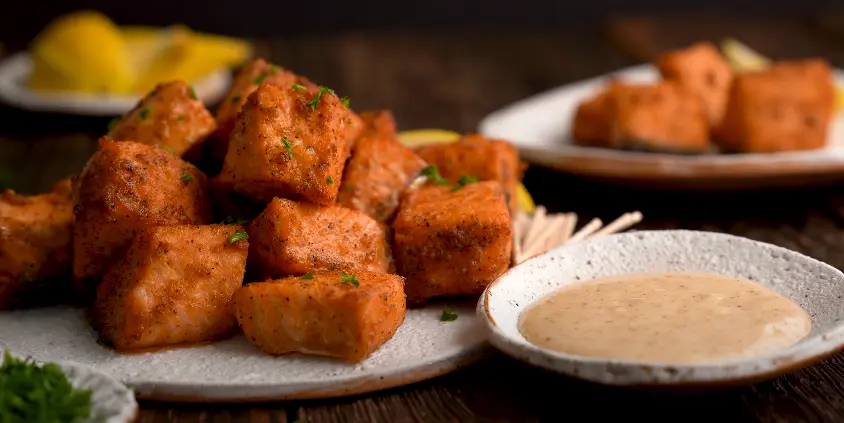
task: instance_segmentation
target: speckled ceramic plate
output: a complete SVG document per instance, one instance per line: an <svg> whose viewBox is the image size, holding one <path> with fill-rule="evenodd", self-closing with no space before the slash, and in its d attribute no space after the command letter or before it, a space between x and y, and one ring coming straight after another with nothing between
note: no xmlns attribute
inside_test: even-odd
<svg viewBox="0 0 844 423"><path fill-rule="evenodd" d="M579 103L595 94L611 78L640 83L659 80L659 73L653 65L645 64L556 88L510 105L489 115L482 120L479 130L485 135L509 140L517 146L522 158L532 163L588 177L639 186L692 189L741 189L821 183L844 180L844 114L838 113L831 123L827 148L809 151L756 154L719 154L688 155L640 152L578 146L574 144L571 137L572 119ZM844 72L835 69L835 78L840 83L844 82Z"/></svg>
<svg viewBox="0 0 844 423"><path fill-rule="evenodd" d="M14 354L31 357L41 361L75 361L108 373L134 388L136 397L187 402L212 401L254 401L336 397L374 391L409 384L447 373L480 357L487 349L486 334L481 321L474 312L474 303L449 304L458 317L454 322L440 322L444 304L431 305L425 308L409 310L404 323L392 339L361 364L354 365L327 358L292 355L275 357L264 354L240 336L222 342L194 347L135 354L119 354L99 345L81 310L62 307L0 313L0 350L7 348Z"/></svg>
<svg viewBox="0 0 844 423"><path fill-rule="evenodd" d="M840 300L844 294L844 274L831 266L798 253L775 246L725 234L689 231L646 231L612 235L561 247L529 260L507 272L487 288L476 309L491 332L490 342L505 353L534 365L568 375L605 384L631 386L696 386L712 387L749 383L775 377L816 362L844 348L844 309ZM663 363L589 358L550 351L531 344L518 332L517 323L522 311L539 298L565 285L598 277L618 274L668 271L708 272L751 279L789 298L806 310L812 319L812 332L795 345L761 357L695 365L672 365Z"/></svg>
<svg viewBox="0 0 844 423"><path fill-rule="evenodd" d="M77 363L61 362L57 363L63 370L68 380L74 387L82 389L90 389L92 393L92 404L91 417L78 423L126 423L133 422L137 416L138 406L132 391L114 378L107 374L89 367ZM0 364L4 357L0 356Z"/></svg>
<svg viewBox="0 0 844 423"><path fill-rule="evenodd" d="M114 116L123 114L135 107L142 95L120 95L65 93L48 93L33 91L26 84L27 79L32 71L33 63L29 53L20 53L12 56L0 63L0 100L15 107L35 111L97 116ZM207 105L215 104L222 99L231 82L231 75L229 69L219 69L206 77L193 83L197 96Z"/></svg>

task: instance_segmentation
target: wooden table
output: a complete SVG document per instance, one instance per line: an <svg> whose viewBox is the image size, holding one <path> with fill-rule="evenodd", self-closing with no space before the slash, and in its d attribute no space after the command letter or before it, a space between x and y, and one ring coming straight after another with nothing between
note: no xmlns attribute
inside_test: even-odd
<svg viewBox="0 0 844 423"><path fill-rule="evenodd" d="M402 128L441 127L472 132L482 116L508 103L549 88L646 60L662 50L698 40L735 36L775 57L823 55L839 66L844 65L844 37L840 17L786 21L729 19L722 16L677 17L610 20L605 27L571 27L544 33L505 30L440 33L365 33L258 42L259 53L351 97L355 109L392 108ZM643 420L648 421L844 421L844 355L773 381L731 391L693 395L660 395L623 391L587 384L532 368L491 351L489 358L449 375L403 388L349 398L316 401L263 404L181 404L141 402L140 422L397 422L502 421L527 422ZM576 211L584 217L611 219L628 210L642 210L646 220L639 228L681 228L727 232L796 249L844 270L844 188L829 187L727 194L708 194L642 191L589 182L539 169L529 170L525 182L538 201L553 211ZM78 172L110 120L25 113L2 107L0 119L0 182L26 193L46 189L56 178Z"/></svg>

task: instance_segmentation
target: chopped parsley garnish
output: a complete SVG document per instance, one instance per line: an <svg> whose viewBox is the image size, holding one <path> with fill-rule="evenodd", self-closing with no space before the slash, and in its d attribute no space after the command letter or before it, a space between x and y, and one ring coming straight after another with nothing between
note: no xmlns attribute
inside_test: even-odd
<svg viewBox="0 0 844 423"><path fill-rule="evenodd" d="M421 175L426 176L430 180L437 185L450 185L451 183L447 179L442 177L439 172L437 166L433 165L428 165L421 171Z"/></svg>
<svg viewBox="0 0 844 423"><path fill-rule="evenodd" d="M231 101L234 103L238 102L242 97L239 95L237 95L233 97Z"/></svg>
<svg viewBox="0 0 844 423"><path fill-rule="evenodd" d="M121 118L114 117L108 124L107 129L110 131L119 123L120 119Z"/></svg>
<svg viewBox="0 0 844 423"><path fill-rule="evenodd" d="M243 240L248 238L248 236L247 232L243 231L238 231L229 237L228 242L230 243L234 243L238 241Z"/></svg>
<svg viewBox="0 0 844 423"><path fill-rule="evenodd" d="M324 86L320 86L318 91L315 95L312 100L305 105L310 108L312 112L316 110L319 104L324 93L325 94L334 94L334 90L331 89Z"/></svg>
<svg viewBox="0 0 844 423"><path fill-rule="evenodd" d="M168 147L163 145L159 145L158 148L159 148L170 153L175 155L175 151Z"/></svg>
<svg viewBox="0 0 844 423"><path fill-rule="evenodd" d="M440 318L440 321L447 322L457 320L458 316L457 314L452 311L450 307L446 306L443 310L442 314Z"/></svg>
<svg viewBox="0 0 844 423"><path fill-rule="evenodd" d="M270 71L272 74L276 74L277 73L280 71L280 67L276 65L271 65L270 67Z"/></svg>
<svg viewBox="0 0 844 423"><path fill-rule="evenodd" d="M326 183L329 185L333 185L333 178L330 176L329 175L326 179Z"/></svg>
<svg viewBox="0 0 844 423"><path fill-rule="evenodd" d="M180 115L177 117L177 121L181 122L182 121L184 120L184 115Z"/></svg>
<svg viewBox="0 0 844 423"><path fill-rule="evenodd" d="M190 182L193 178L193 176L189 174L183 174L182 176L181 174L180 180L186 183Z"/></svg>
<svg viewBox="0 0 844 423"><path fill-rule="evenodd" d="M346 185L344 188L345 191L349 191L350 192L354 191L354 187L351 185Z"/></svg>
<svg viewBox="0 0 844 423"><path fill-rule="evenodd" d="M223 224L233 224L244 225L248 223L249 223L249 219L239 218L234 217L232 216L228 216L220 223Z"/></svg>
<svg viewBox="0 0 844 423"><path fill-rule="evenodd" d="M452 188L452 191L457 191L461 188L470 183L478 182L478 178L474 176L468 175L463 175L458 181L457 185Z"/></svg>
<svg viewBox="0 0 844 423"><path fill-rule="evenodd" d="M342 277L341 282L341 284L345 284L347 283L352 285L356 287L359 287L360 283L354 274L350 275L344 272L341 272Z"/></svg>
<svg viewBox="0 0 844 423"><path fill-rule="evenodd" d="M92 399L92 391L74 388L60 367L55 364L38 365L28 359L19 361L6 350L3 363L0 367L0 421L13 423L20 422L68 422L86 420L91 417Z"/></svg>
<svg viewBox="0 0 844 423"><path fill-rule="evenodd" d="M145 120L148 116L151 111L151 109L147 107L140 110L139 115L139 117L143 120Z"/></svg>
<svg viewBox="0 0 844 423"><path fill-rule="evenodd" d="M351 107L350 106L350 98L346 96L340 98L341 103L347 108Z"/></svg>
<svg viewBox="0 0 844 423"><path fill-rule="evenodd" d="M313 279L313 275L310 273L306 273L300 277L300 279L305 280L311 280Z"/></svg>
<svg viewBox="0 0 844 423"><path fill-rule="evenodd" d="M306 90L306 88L305 86L300 84L294 83L291 87L292 89L298 91L302 91Z"/></svg>
<svg viewBox="0 0 844 423"><path fill-rule="evenodd" d="M292 159L294 156L291 148L292 146L291 142L285 137L282 137L281 140L285 148L289 158Z"/></svg>
<svg viewBox="0 0 844 423"><path fill-rule="evenodd" d="M189 87L189 91L190 97L194 100L198 100L198 97L192 84Z"/></svg>
<svg viewBox="0 0 844 423"><path fill-rule="evenodd" d="M264 72L266 73L263 73L254 79L254 84L259 85L265 80L268 75L268 73Z"/></svg>

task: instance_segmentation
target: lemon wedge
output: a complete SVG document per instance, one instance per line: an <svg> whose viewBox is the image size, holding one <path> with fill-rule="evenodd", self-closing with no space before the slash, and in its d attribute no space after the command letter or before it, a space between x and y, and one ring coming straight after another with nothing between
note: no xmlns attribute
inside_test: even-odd
<svg viewBox="0 0 844 423"><path fill-rule="evenodd" d="M721 51L727 61L735 71L740 72L752 71L765 69L772 64L772 60L757 52L739 41L732 38L727 38L721 42ZM835 85L835 98L834 107L836 111L844 110L844 87L840 84Z"/></svg>
<svg viewBox="0 0 844 423"><path fill-rule="evenodd" d="M459 133L442 129L419 129L399 132L398 139L400 143L409 148L417 148L425 145L450 143L458 140L462 137ZM521 182L517 182L516 191L517 208L529 214L533 214L535 210L535 204L533 198Z"/></svg>
<svg viewBox="0 0 844 423"><path fill-rule="evenodd" d="M458 141L461 136L459 133L442 129L420 129L414 130L403 131L398 133L398 139L400 143L409 148L416 148L424 145L448 143Z"/></svg>
<svg viewBox="0 0 844 423"><path fill-rule="evenodd" d="M116 25L104 15L94 11L82 11L63 16L52 21L36 38L31 46L35 69L29 83L33 90L62 90L96 92L125 92L130 90L133 79L133 74L122 37Z"/></svg>

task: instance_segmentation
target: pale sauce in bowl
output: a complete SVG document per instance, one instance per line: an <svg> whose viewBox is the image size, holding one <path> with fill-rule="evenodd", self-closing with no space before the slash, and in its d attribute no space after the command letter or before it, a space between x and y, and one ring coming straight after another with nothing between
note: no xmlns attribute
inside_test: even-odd
<svg viewBox="0 0 844 423"><path fill-rule="evenodd" d="M669 272L665 273L644 273L607 276L566 286L545 296L524 310L519 317L518 328L526 340L539 347L564 353L588 357L670 363L702 363L759 356L792 346L808 334L812 327L809 315L800 307L784 296L749 280L709 273Z"/></svg>

